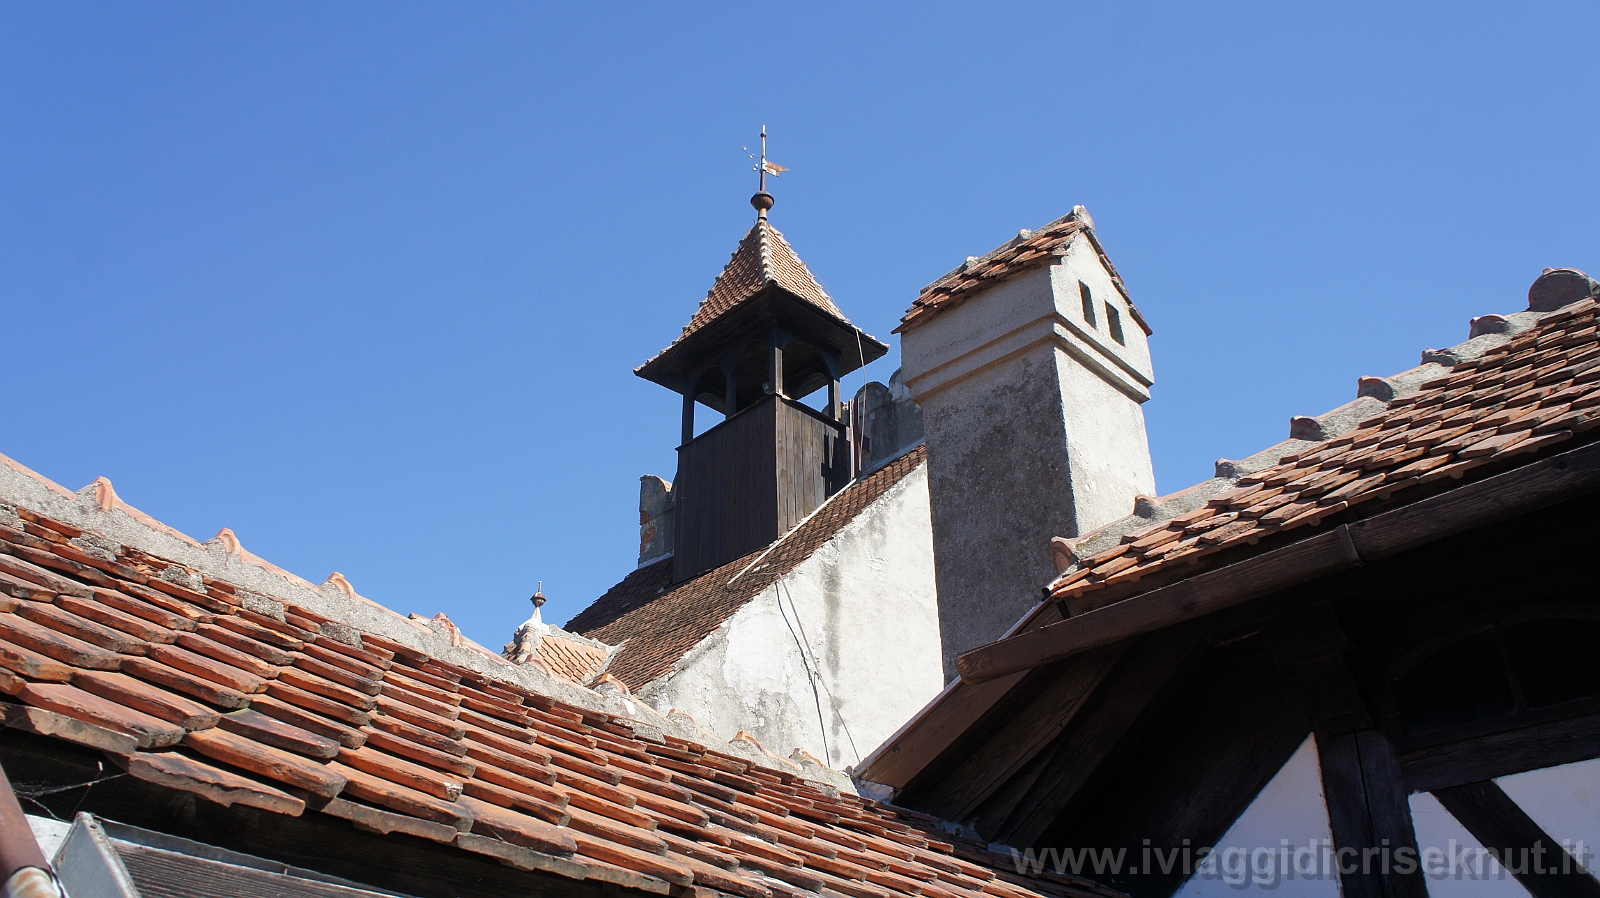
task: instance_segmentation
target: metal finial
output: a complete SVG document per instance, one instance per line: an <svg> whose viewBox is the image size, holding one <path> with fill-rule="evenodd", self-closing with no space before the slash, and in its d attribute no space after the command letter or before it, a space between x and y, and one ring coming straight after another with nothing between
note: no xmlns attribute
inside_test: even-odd
<svg viewBox="0 0 1600 898"><path fill-rule="evenodd" d="M765 185L766 175L771 174L775 179L788 169L767 160L766 147L767 134L765 124L761 129L761 148L759 157L745 149L750 158L759 160L754 168L759 174L759 190L751 199L752 206L757 210L759 219L765 219L768 211L774 206L775 200L771 194L767 192Z"/></svg>
<svg viewBox="0 0 1600 898"><path fill-rule="evenodd" d="M548 601L542 592L542 580L538 582L538 587L535 594L531 597L531 601L536 609L540 608Z"/></svg>

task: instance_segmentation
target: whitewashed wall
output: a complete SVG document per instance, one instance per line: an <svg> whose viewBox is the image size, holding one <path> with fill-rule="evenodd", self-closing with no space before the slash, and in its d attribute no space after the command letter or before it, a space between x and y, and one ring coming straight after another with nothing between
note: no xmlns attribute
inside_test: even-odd
<svg viewBox="0 0 1600 898"><path fill-rule="evenodd" d="M1600 865L1600 798L1600 758L1530 771L1496 779L1497 785L1556 842L1565 844L1568 851L1576 856L1580 850L1587 856L1579 859L1593 873Z"/></svg>
<svg viewBox="0 0 1600 898"><path fill-rule="evenodd" d="M785 756L798 747L838 768L856 765L942 688L941 646L935 590L926 465L911 472L782 582L754 599L679 662L673 673L642 688L638 696L663 713L674 707L690 713L701 726L727 739L747 729L770 751ZM814 693L808 665L819 674Z"/></svg>
<svg viewBox="0 0 1600 898"><path fill-rule="evenodd" d="M1176 898L1207 898L1253 892L1300 898L1338 898L1342 890L1338 876L1324 857L1332 837L1314 735L1310 735L1255 798L1189 880L1176 892Z"/></svg>
<svg viewBox="0 0 1600 898"><path fill-rule="evenodd" d="M1529 898L1529 894L1430 793L1411 794L1409 802L1430 898Z"/></svg>
<svg viewBox="0 0 1600 898"><path fill-rule="evenodd" d="M946 675L953 678L958 654L996 639L1038 602L1040 588L1055 576L1048 540L1052 536L1076 537L1133 513L1137 495L1154 496L1156 488L1142 408L1154 380L1146 336L1087 235L1080 235L1050 262L983 288L902 333L903 380L924 415L933 489ZM1122 325L1120 342L1109 332L1109 308L1115 308ZM1084 287L1090 291L1091 314L1084 314Z"/></svg>

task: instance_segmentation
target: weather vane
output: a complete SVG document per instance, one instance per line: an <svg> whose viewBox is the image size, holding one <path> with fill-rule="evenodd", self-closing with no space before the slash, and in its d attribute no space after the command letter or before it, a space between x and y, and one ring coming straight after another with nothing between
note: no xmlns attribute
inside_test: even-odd
<svg viewBox="0 0 1600 898"><path fill-rule="evenodd" d="M761 147L759 157L747 147L742 148L752 160L758 160L758 164L752 169L759 173L759 191L751 199L752 205L757 209L759 218L765 218L767 213L774 205L774 198L766 191L765 180L767 175L777 178L788 169L768 160L766 153L767 132L764 124L761 130Z"/></svg>

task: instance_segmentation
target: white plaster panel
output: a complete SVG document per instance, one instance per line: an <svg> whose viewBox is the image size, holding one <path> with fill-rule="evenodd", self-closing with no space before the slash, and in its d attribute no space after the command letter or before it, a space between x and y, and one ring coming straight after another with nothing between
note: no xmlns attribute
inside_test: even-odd
<svg viewBox="0 0 1600 898"><path fill-rule="evenodd" d="M1341 889L1338 876L1323 858L1332 838L1314 735L1308 737L1235 822L1193 876L1176 892L1177 898L1213 898L1247 891L1299 898L1337 898Z"/></svg>
<svg viewBox="0 0 1600 898"><path fill-rule="evenodd" d="M1415 793L1409 801L1422 864L1430 896L1434 898L1528 898L1529 894L1430 793Z"/></svg>
<svg viewBox="0 0 1600 898"><path fill-rule="evenodd" d="M934 696L942 686L941 648L934 582L926 465L907 475L783 581L747 604L679 663L672 674L645 687L639 694L661 712L674 707L692 714L701 726L727 739L746 729L770 751L786 756L797 746L839 768L856 764ZM815 693L807 666L819 674Z"/></svg>
<svg viewBox="0 0 1600 898"><path fill-rule="evenodd" d="M1052 340L1078 356L1079 362L1099 372L1137 402L1147 400L1154 378L1146 336L1088 240L1079 237L1055 263L1026 271L978 292L909 329L902 338L903 370L907 383L920 402L1042 340ZM1111 335L1104 306L1115 306L1122 322L1124 343L1117 343ZM1096 310L1095 322L1088 321L1083 314L1079 282L1090 286Z"/></svg>
<svg viewBox="0 0 1600 898"><path fill-rule="evenodd" d="M1154 376L1146 335L1135 319L1126 299L1111 278L1090 241L1080 237L1071 243L1060 263L1050 268L1057 312L1069 321L1082 324L1090 334L1090 339L1104 355L1115 357L1141 377L1146 384L1153 382ZM1116 308L1120 317L1125 342L1120 344L1113 339L1104 309L1108 303ZM1082 313L1080 282L1089 286L1096 308L1096 320L1092 323L1086 322Z"/></svg>
<svg viewBox="0 0 1600 898"><path fill-rule="evenodd" d="M1056 316L1054 289L1046 266L1020 274L975 294L958 304L926 319L902 334L902 369L907 386L919 397L929 391L927 386L918 380L945 380L952 376L947 368L964 372L980 366L973 361L984 349L1035 322Z"/></svg>
<svg viewBox="0 0 1600 898"><path fill-rule="evenodd" d="M1557 843L1569 843L1582 848L1569 848L1570 852L1592 871L1596 868L1596 855L1600 853L1600 758L1531 771L1497 779L1495 783ZM1589 857L1578 858L1579 850Z"/></svg>
<svg viewBox="0 0 1600 898"><path fill-rule="evenodd" d="M1129 401L1107 381L1065 357L1058 357L1057 365L1065 422L1072 496L1075 505L1077 533L1086 533L1134 513L1133 498L1137 495L1157 495L1142 406Z"/></svg>

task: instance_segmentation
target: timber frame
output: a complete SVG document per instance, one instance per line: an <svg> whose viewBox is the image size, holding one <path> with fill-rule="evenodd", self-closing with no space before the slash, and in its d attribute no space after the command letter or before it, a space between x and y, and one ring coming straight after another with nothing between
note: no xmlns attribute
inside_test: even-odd
<svg viewBox="0 0 1600 898"><path fill-rule="evenodd" d="M1417 847L1408 796L1429 791L1488 848L1562 850L1491 781L1498 777L1600 756L1600 659L1595 652L1515 649L1600 630L1600 598L1588 565L1597 533L1591 496L1600 486L1600 444L1591 444L1360 520L1345 520L1320 534L1050 625L1017 633L962 658L975 682L959 681L856 772L860 778L897 788L897 803L970 826L983 838L1017 847L1120 847L1135 859L1145 850L1214 845L1308 736L1314 735L1335 846L1357 849ZM1341 876L1344 895L1424 896L1423 874L1357 873ZM1539 875L1517 875L1535 897L1600 895L1600 883L1585 873ZM1148 869L1141 875L1098 875L1104 883L1135 896L1170 896L1185 877ZM1484 670L1476 693L1456 687Z"/></svg>

